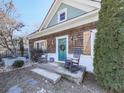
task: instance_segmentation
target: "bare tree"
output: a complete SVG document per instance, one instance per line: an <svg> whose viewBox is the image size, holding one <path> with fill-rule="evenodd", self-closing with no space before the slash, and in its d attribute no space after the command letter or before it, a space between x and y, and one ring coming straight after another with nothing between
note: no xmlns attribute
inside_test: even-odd
<svg viewBox="0 0 124 93"><path fill-rule="evenodd" d="M10 1L4 4L3 1L0 1L0 45L5 48L9 50L14 57L16 54L16 49L15 45L14 34L16 31L20 31L20 29L24 26L21 22L17 21L17 17L15 7L12 1L13 0L10 0Z"/></svg>

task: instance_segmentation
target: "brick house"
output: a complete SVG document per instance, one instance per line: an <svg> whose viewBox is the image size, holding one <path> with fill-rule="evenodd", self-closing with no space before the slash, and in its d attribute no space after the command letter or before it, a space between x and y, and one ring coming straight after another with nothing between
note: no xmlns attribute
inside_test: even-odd
<svg viewBox="0 0 124 93"><path fill-rule="evenodd" d="M100 0L54 0L54 2L44 20L38 31L28 36L29 40L30 47L35 48L39 48L48 49L48 58L49 60L52 56L55 60L55 61L64 62L65 59L69 57L72 57L73 53L73 50L78 47L79 48L81 48L83 52L82 53L80 61L80 65L86 66L88 72L93 72L93 53L94 43L96 31L96 23L98 20L98 13L100 9ZM64 50L63 52L62 50L62 46Z"/></svg>

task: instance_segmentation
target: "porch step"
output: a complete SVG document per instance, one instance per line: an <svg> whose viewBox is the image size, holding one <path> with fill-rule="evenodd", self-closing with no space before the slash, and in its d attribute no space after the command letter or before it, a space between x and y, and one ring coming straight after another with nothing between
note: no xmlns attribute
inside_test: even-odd
<svg viewBox="0 0 124 93"><path fill-rule="evenodd" d="M82 69L81 70L74 73L72 73L68 70L64 68L64 64L56 63L45 63L43 64L38 64L37 66L40 68L44 69L48 71L51 71L55 73L59 74L63 77L73 82L74 82L79 85L81 84L84 78L85 73L86 69L87 68L82 66Z"/></svg>
<svg viewBox="0 0 124 93"><path fill-rule="evenodd" d="M36 69L32 69L31 71L36 73L42 76L55 84L61 79L61 75L48 71L40 68L34 68Z"/></svg>

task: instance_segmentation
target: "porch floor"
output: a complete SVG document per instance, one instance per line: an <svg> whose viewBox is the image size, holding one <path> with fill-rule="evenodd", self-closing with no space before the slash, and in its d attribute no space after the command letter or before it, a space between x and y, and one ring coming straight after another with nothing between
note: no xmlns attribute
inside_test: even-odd
<svg viewBox="0 0 124 93"><path fill-rule="evenodd" d="M63 63L59 63L55 62L53 63L49 63L37 64L39 68L45 69L45 70L49 71L54 72L61 75L63 77L69 80L78 84L82 83L85 72L85 67L82 67L82 70L78 71L74 73L71 73L71 72L64 68L64 64Z"/></svg>

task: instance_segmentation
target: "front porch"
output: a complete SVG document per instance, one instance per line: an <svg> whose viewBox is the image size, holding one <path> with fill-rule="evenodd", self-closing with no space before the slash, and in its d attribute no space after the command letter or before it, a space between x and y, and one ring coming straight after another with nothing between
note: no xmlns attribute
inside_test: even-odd
<svg viewBox="0 0 124 93"><path fill-rule="evenodd" d="M38 67L47 71L53 72L58 74L62 76L64 78L71 81L76 83L77 84L81 84L83 80L86 68L82 66L81 69L82 67L82 69L74 73L72 73L66 69L64 67L64 63L61 63L55 62L53 63L49 63L37 64L37 68Z"/></svg>
<svg viewBox="0 0 124 93"><path fill-rule="evenodd" d="M94 55L93 49L95 37L96 29L95 30L96 24L94 23L90 23L85 25L84 25L69 29L68 29L54 33L46 35L39 37L34 38L29 40L30 46L30 51L34 49L38 49L42 48L46 50L47 50L48 60L49 62L51 58L52 59L57 62L60 61L64 61L64 60L69 58L73 58L74 52L74 51L76 48L80 48L82 51L81 56L80 54L80 59L79 64L86 67L86 70L89 72L93 72L93 53ZM34 53L30 53L32 59L34 57L32 57Z"/></svg>

